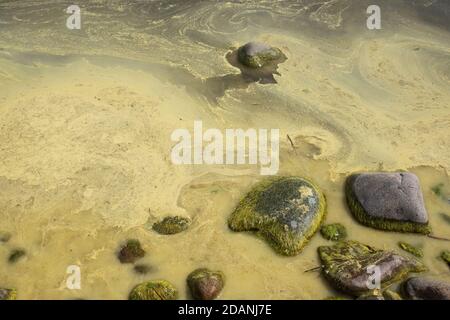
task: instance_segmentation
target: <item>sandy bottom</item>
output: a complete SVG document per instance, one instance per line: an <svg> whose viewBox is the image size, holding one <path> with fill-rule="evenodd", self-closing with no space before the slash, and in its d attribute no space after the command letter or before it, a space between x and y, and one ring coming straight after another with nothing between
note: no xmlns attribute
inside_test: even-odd
<svg viewBox="0 0 450 320"><path fill-rule="evenodd" d="M450 180L448 173L450 166L450 36L439 29L419 24L404 24L393 33L363 34L332 41L313 33L277 32L277 20L263 15L260 22L272 22L270 29L239 24L241 20L226 15L234 6L223 4L223 17L212 7L204 6L212 12L209 32L193 32L204 27L190 23L166 38L148 38L133 32L134 38L113 39L124 46L112 53L101 55L103 42L98 34L98 48L81 54L62 39L59 48L51 44L39 46L37 36L29 41L35 51L27 50L20 35L7 29L0 40L0 231L11 233L11 241L0 245L0 287L17 287L19 299L126 299L131 288L138 283L150 279L167 279L179 289L181 298L189 298L185 283L186 276L195 268L204 267L223 270L227 278L221 299L320 299L336 294L324 281L318 272L303 272L319 265L316 248L328 243L317 234L299 256L289 258L276 255L265 242L248 233L232 233L225 222L238 201L261 177L256 166L176 166L171 163L171 133L178 128L192 129L194 120L202 120L205 128L280 128L280 175L306 176L320 185L328 200L327 223L340 222L348 228L349 238L380 248L399 250L396 242L403 240L423 248L429 275L450 280L449 267L438 258L440 252L449 247L448 243L421 236L377 231L359 225L351 216L344 202L343 183L348 173L364 170L409 170L419 175L433 234L450 238L450 224L441 213L450 214ZM243 84L238 70L227 63L225 53L249 39L267 42L282 49L289 59L278 68L277 85ZM148 255L139 262L151 265L153 270L145 276L136 274L131 265L121 265L115 255L119 247L128 238L139 238ZM161 236L151 230L152 223L167 215L186 215L194 221L188 231L172 236ZM66 289L66 270L69 265L80 265L82 278L82 290ZM137 48L132 58L126 51L127 41L155 45L149 62ZM25 248L27 256L15 264L7 263L8 256L14 248ZM214 18L233 22L226 34L214 30ZM175 39L180 34L191 42L182 43L183 54L168 39ZM435 195L430 188L443 182L444 199ZM292 138L295 150L288 141L287 134ZM172 24L184 18L180 14Z"/></svg>

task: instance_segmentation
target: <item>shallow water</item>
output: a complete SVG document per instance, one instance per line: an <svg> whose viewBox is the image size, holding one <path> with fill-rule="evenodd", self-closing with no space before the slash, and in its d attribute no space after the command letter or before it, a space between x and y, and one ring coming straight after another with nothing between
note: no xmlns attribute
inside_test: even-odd
<svg viewBox="0 0 450 320"><path fill-rule="evenodd" d="M448 248L448 242L412 235L382 232L363 227L354 221L344 203L343 182L348 173L363 170L410 170L419 176L434 235L450 237L450 225L441 213L450 214L450 204L430 191L436 184L443 183L447 198L450 193L450 85L450 8L444 1L378 1L382 9L382 30L372 32L365 27L365 10L372 1L104 1L82 5L82 30L68 30L65 25L67 1L1 1L0 6L0 231L12 233L11 241L0 245L0 287L16 287L21 299L109 298L123 300L134 285L147 279L165 278L178 287L182 298L186 298L185 279L189 272L200 266L223 270L227 277L222 299L320 299L335 294L317 272L303 272L319 265L316 247L328 243L317 234L298 257L280 257L263 241L247 233L232 233L225 222L239 200L261 176L256 166L175 166L170 162L171 133L178 128L192 129L194 120L202 120L205 128L281 128L280 175L306 176L320 185L328 200L327 222L342 222L348 229L350 238L381 248L396 249L400 239L423 247L429 274L450 280L449 268L438 258L439 252ZM277 84L247 83L226 58L227 53L249 40L264 41L283 50L288 59L278 67ZM129 238L139 238L148 254L143 260L155 269L145 276L135 274L130 265L121 265L115 255L120 243ZM194 222L188 231L174 236L161 236L148 229L151 223L168 214L188 215ZM81 265L82 290L66 289L67 266ZM28 257L11 266L6 262L11 248L25 248ZM293 139L294 151L286 135Z"/></svg>

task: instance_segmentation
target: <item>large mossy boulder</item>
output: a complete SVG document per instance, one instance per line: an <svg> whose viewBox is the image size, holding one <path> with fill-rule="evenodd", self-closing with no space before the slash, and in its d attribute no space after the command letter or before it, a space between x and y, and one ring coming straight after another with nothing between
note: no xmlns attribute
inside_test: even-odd
<svg viewBox="0 0 450 320"><path fill-rule="evenodd" d="M411 278L404 282L402 286L402 290L406 298L416 300L450 300L450 283L434 279L428 278Z"/></svg>
<svg viewBox="0 0 450 320"><path fill-rule="evenodd" d="M261 236L280 254L291 256L298 254L318 229L325 215L326 209L325 197L317 187L311 182L302 178L294 177L282 177L284 178L269 179L258 184L242 199L235 210L231 215L228 222L231 229L235 231L256 231Z"/></svg>
<svg viewBox="0 0 450 320"><path fill-rule="evenodd" d="M17 294L16 290L14 289L10 289L0 288L0 300L16 300Z"/></svg>
<svg viewBox="0 0 450 320"><path fill-rule="evenodd" d="M187 230L191 222L190 219L184 217L176 216L169 216L153 224L152 229L160 234L167 235L171 235L179 233L184 231Z"/></svg>
<svg viewBox="0 0 450 320"><path fill-rule="evenodd" d="M351 295L357 296L361 296L375 289L370 287L375 268L378 267L380 279L380 290L398 281L403 280L410 272L422 272L427 270L425 266L420 262L412 258L406 258L391 251L379 250L355 241L343 241L331 246L322 246L318 248L319 255L322 263L322 270L325 277L335 288Z"/></svg>
<svg viewBox="0 0 450 320"><path fill-rule="evenodd" d="M270 46L264 43L254 42L249 42L243 46L238 49L238 56L239 62L246 66L250 68L259 68L263 67L272 62L285 58L285 56L280 49Z"/></svg>
<svg viewBox="0 0 450 320"><path fill-rule="evenodd" d="M218 297L224 286L224 274L220 271L213 271L206 268L201 268L195 270L187 276L187 283L191 293L192 297L197 300L212 300Z"/></svg>
<svg viewBox="0 0 450 320"><path fill-rule="evenodd" d="M165 280L154 280L142 283L133 288L129 295L129 300L174 300L178 298L178 292L172 284Z"/></svg>
<svg viewBox="0 0 450 320"><path fill-rule="evenodd" d="M346 194L347 202L351 212L358 221L364 225L383 230L429 234L431 230L428 224L428 216L425 208L422 194L418 178L414 174L405 172L391 173L381 173L364 173L351 175L346 182Z"/></svg>

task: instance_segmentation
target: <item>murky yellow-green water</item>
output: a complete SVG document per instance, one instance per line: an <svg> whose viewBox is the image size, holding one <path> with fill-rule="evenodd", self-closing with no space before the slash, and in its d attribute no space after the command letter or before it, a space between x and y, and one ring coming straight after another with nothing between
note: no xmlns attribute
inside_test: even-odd
<svg viewBox="0 0 450 320"><path fill-rule="evenodd" d="M59 299L72 298L125 299L133 285L148 279L166 278L178 288L182 299L188 297L184 280L193 269L204 266L224 271L227 277L222 299L320 299L335 294L317 272L303 272L319 265L316 247L328 243L317 234L298 257L280 257L263 241L250 234L230 232L225 221L240 198L261 177L256 166L175 166L170 161L171 133L178 128L192 129L194 120L201 120L207 128L279 128L281 133L280 175L308 176L322 188L328 199L328 222L342 222L348 229L349 237L377 247L398 250L399 239L423 247L430 274L450 281L449 268L438 257L441 251L449 248L449 243L416 235L381 232L364 227L354 221L344 203L343 182L348 173L364 170L409 170L419 175L431 225L435 235L450 237L450 225L440 213L450 214L450 203L434 195L430 188L442 182L448 195L450 188L450 37L447 5L442 1L378 1L382 9L382 30L370 31L365 25L367 1L104 1L84 1L81 30L68 30L65 26L67 1L1 1L0 6L0 231L12 233L11 241L0 245L0 287L17 287L19 299ZM239 71L224 59L229 50L251 40L262 41L281 48L289 59L278 67L277 85L241 84ZM139 238L147 254L141 262L154 266L152 272L144 276L135 274L131 265L121 265L115 256L120 243L129 238ZM174 214L190 216L194 222L188 231L172 236L159 236L148 227L161 217ZM66 289L67 266L81 265L82 290ZM13 265L6 261L13 248L25 248L28 256ZM295 152L285 136L293 139Z"/></svg>

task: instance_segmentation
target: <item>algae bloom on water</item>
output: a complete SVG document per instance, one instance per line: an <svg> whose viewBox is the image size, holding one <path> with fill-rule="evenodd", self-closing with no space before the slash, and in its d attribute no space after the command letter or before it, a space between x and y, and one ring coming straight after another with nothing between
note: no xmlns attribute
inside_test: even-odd
<svg viewBox="0 0 450 320"><path fill-rule="evenodd" d="M278 253L290 256L298 254L319 228L326 211L326 204L325 197L317 187L309 181L299 177L284 177L282 178L269 179L258 184L242 199L235 210L231 215L228 222L230 228L234 231L255 231L271 245Z"/></svg>

